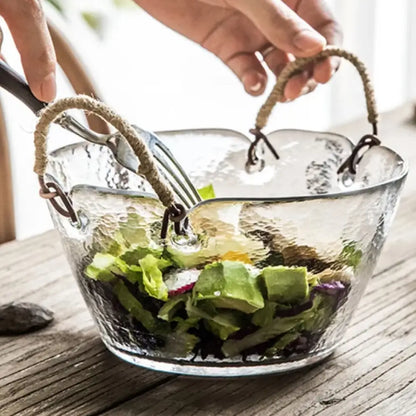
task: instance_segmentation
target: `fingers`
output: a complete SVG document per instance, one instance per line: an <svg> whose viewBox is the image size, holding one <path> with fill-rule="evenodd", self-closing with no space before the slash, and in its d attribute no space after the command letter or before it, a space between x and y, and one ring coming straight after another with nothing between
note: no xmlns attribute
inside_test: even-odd
<svg viewBox="0 0 416 416"><path fill-rule="evenodd" d="M275 48L272 49L267 47L262 51L259 52L262 54L267 65L274 74L278 76L283 69L290 61L287 53L279 49Z"/></svg>
<svg viewBox="0 0 416 416"><path fill-rule="evenodd" d="M259 52L264 56L264 61L277 78L286 65L290 62L288 54L279 49L275 48L276 47L270 48L268 46Z"/></svg>
<svg viewBox="0 0 416 416"><path fill-rule="evenodd" d="M260 7L258 0L228 0L229 5L240 11L252 20L252 21L271 43L287 53L291 53L296 56L302 57L314 55L323 49L326 44L325 38L314 29L283 2L274 0L263 0Z"/></svg>
<svg viewBox="0 0 416 416"><path fill-rule="evenodd" d="M0 7L0 13L4 18L9 27L14 40L21 56L22 63L25 74L33 94L39 99L48 102L54 100L56 93L56 83L55 79L56 59L52 43L40 3L36 0L21 0L17 1L11 1L1 2Z"/></svg>
<svg viewBox="0 0 416 416"><path fill-rule="evenodd" d="M225 60L225 62L241 81L247 93L256 96L263 93L267 83L267 75L261 63L254 53L238 53Z"/></svg>
<svg viewBox="0 0 416 416"><path fill-rule="evenodd" d="M327 6L325 1L321 0L309 0L307 3L305 0L299 5L305 10L300 10L307 21L326 39L328 44L333 45L341 45L343 36L341 28L334 18L330 10ZM332 77L338 68L341 62L340 58L336 57L331 57L316 64L309 71L309 77L307 80L304 76L298 76L288 82L285 91L286 98L292 100L303 94L314 90L318 83L323 84L328 82Z"/></svg>
<svg viewBox="0 0 416 416"><path fill-rule="evenodd" d="M285 96L287 100L293 100L301 95L302 95L302 91L306 85L310 78L310 72L306 70L300 74L292 77L287 83L285 89Z"/></svg>
<svg viewBox="0 0 416 416"><path fill-rule="evenodd" d="M315 65L313 74L313 78L318 82L323 84L329 81L339 67L341 62L341 59L337 57L333 57L325 60ZM327 40L329 45L341 45L343 36L341 29L336 21L331 19L318 29L320 32Z"/></svg>

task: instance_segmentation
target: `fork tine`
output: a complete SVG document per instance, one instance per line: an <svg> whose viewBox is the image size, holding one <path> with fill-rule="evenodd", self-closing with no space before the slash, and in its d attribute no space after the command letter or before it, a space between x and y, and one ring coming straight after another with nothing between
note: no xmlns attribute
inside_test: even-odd
<svg viewBox="0 0 416 416"><path fill-rule="evenodd" d="M181 188L186 192L188 196L193 202L195 204L203 200L202 199L182 167L173 155L169 149L165 146L161 140L154 136L154 140L153 142L154 146L161 150L167 157L173 166L179 171L181 178L185 181L188 186L184 185L179 179L177 175L172 174L177 181L181 184ZM191 190L193 195L194 199L193 200L191 196L188 191ZM159 162L165 165L164 160Z"/></svg>
<svg viewBox="0 0 416 416"><path fill-rule="evenodd" d="M182 180L177 176L175 172L166 161L166 159L161 158L157 152L153 152L153 154L158 163L159 170L163 169L163 173L165 177L169 182L175 192L187 206L189 208L197 203L194 199L192 195L184 184ZM174 179L172 180L170 179L167 174ZM186 197L184 195L181 191L183 191L186 195ZM178 185L181 190L176 186Z"/></svg>
<svg viewBox="0 0 416 416"><path fill-rule="evenodd" d="M181 191L177 188L175 181L170 180L167 176L165 171L161 171L161 167L166 167L166 162L161 162L157 157L155 153L153 153L159 164L158 166L159 170L163 176L170 184L174 192L179 198L186 208L190 209L193 204L192 199L190 203ZM133 166L135 164L127 163L125 156L121 157L118 151L121 148L114 145L111 141L107 141L105 144L110 150L118 163L121 167L127 169L137 175L137 167Z"/></svg>

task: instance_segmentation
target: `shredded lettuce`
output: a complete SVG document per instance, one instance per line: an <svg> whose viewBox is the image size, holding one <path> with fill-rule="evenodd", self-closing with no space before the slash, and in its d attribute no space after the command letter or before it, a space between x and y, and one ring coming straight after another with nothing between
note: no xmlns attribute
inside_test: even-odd
<svg viewBox="0 0 416 416"><path fill-rule="evenodd" d="M120 280L115 283L114 288L114 292L122 306L138 321L150 332L155 332L159 327L158 323L156 319L152 314L152 313L146 310L135 296L131 293L123 282Z"/></svg>
<svg viewBox="0 0 416 416"><path fill-rule="evenodd" d="M185 307L185 304L190 295L186 294L183 294L181 295L177 295L170 299L163 305L159 311L158 316L161 319L170 322L172 321L175 315L180 309Z"/></svg>
<svg viewBox="0 0 416 416"><path fill-rule="evenodd" d="M212 354L217 358L230 357L255 352L266 357L272 357L282 353L299 352L299 344L307 352L331 323L335 313L346 300L350 284L344 275L346 268L351 274L361 261L362 251L358 249L356 243L347 243L334 263L337 269L326 269L322 272L313 274L304 267L288 267L281 264L282 256L272 262L270 257L273 253L263 246L263 242L245 237L239 240L228 237L222 240L216 239L212 245L197 253L184 253L180 250L158 247L136 223L142 221L137 215L115 232L113 244L106 247L106 253L97 253L90 265L86 267L85 274L88 278L105 283L112 288L116 297L125 310L147 330L166 342L161 348L167 353L182 357L199 351L202 357ZM204 199L216 198L211 184L199 191ZM246 253L252 253L253 244L260 245L256 249L266 261L263 265ZM178 274L193 272L196 276L181 286Z"/></svg>
<svg viewBox="0 0 416 416"><path fill-rule="evenodd" d="M290 332L306 330L312 332L326 327L329 323L332 317L333 313L331 301L327 301L324 296L318 294L314 298L312 307L296 315L282 318L279 317L272 320L270 324L266 325L254 332L239 340L228 340L223 344L222 351L226 357L236 356L245 350L268 341L280 335Z"/></svg>
<svg viewBox="0 0 416 416"><path fill-rule="evenodd" d="M137 246L129 249L129 250L124 252L119 258L129 265L138 265L140 260L147 256L149 254L157 258L160 258L162 254L162 249L152 249L144 247Z"/></svg>
<svg viewBox="0 0 416 416"><path fill-rule="evenodd" d="M283 350L290 344L295 341L299 338L300 334L298 331L290 331L280 337L279 339L273 346L268 348L265 353L265 356L270 357L272 357L278 354Z"/></svg>
<svg viewBox="0 0 416 416"><path fill-rule="evenodd" d="M93 262L86 268L85 273L88 277L94 280L109 282L115 280L116 274L123 275L128 271L128 267L125 262L121 260L121 259L110 254L105 254L97 253L94 257Z"/></svg>
<svg viewBox="0 0 416 416"><path fill-rule="evenodd" d="M190 297L186 303L186 310L190 318L198 318L203 319L205 326L215 335L224 340L228 338L232 334L238 331L241 327L242 322L241 313L234 311L221 311L220 313L210 301L205 301L197 306L192 304L192 300Z"/></svg>
<svg viewBox="0 0 416 416"><path fill-rule="evenodd" d="M276 302L265 301L265 307L255 312L252 317L251 322L255 325L261 327L269 325L273 320L277 306Z"/></svg>
<svg viewBox="0 0 416 416"><path fill-rule="evenodd" d="M144 288L147 293L154 298L166 301L168 300L168 289L166 285L163 280L162 270L167 267L170 263L168 260L158 259L149 253L148 255L138 261L142 269L142 276Z"/></svg>
<svg viewBox="0 0 416 416"><path fill-rule="evenodd" d="M166 336L164 348L168 354L178 357L186 357L190 353L191 353L200 339L196 336L182 331L175 331Z"/></svg>
<svg viewBox="0 0 416 416"><path fill-rule="evenodd" d="M353 241L348 243L344 246L339 259L342 264L349 266L356 270L361 261L363 253L358 247L357 249L357 243Z"/></svg>

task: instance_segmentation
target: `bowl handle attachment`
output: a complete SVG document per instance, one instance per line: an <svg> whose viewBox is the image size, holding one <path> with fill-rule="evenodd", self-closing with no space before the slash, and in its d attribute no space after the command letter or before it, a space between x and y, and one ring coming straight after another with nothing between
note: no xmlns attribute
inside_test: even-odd
<svg viewBox="0 0 416 416"><path fill-rule="evenodd" d="M175 202L173 190L160 174L156 166L155 159L146 144L131 125L104 103L85 95L79 95L58 100L50 104L42 110L34 132L35 158L34 172L38 175L40 187L40 195L51 202L52 206L61 214L71 219L74 223L79 222L70 198L56 183L45 182L44 177L48 161L47 150L47 138L50 126L64 112L71 109L80 109L94 114L110 124L123 135L132 148L140 163L139 174L144 176L153 188L162 203L166 208L162 226L162 238L166 237L169 220L175 223L175 230L178 234L184 232L182 225L187 223L186 219L186 210L182 205Z"/></svg>
<svg viewBox="0 0 416 416"><path fill-rule="evenodd" d="M249 131L254 135L255 139L249 148L247 165L255 165L258 161L256 154L256 147L259 142L263 140L278 160L279 156L262 130L266 125L273 109L276 103L284 100L284 91L288 81L293 76L299 73L308 65L332 56L339 56L351 62L358 71L361 78L365 95L368 116L368 120L372 126L372 133L366 135L357 143L350 156L339 168L338 173L343 172L347 167L352 174L356 174L356 166L360 159L359 152L365 147L369 148L375 145L379 145L380 141L377 136L378 132L377 124L378 120L378 113L376 104L374 90L367 69L361 60L356 55L337 47L329 46L313 57L299 58L289 63L282 71L278 77L275 85L269 96L258 112L255 124L255 128Z"/></svg>

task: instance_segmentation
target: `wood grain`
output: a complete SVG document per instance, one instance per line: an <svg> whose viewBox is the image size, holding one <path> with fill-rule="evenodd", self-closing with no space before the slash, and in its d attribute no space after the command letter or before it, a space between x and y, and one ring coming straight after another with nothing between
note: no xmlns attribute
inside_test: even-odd
<svg viewBox="0 0 416 416"><path fill-rule="evenodd" d="M7 131L2 106L0 101L0 244L4 243L15 239L15 227L14 208L12 184L12 178L10 160Z"/></svg>
<svg viewBox="0 0 416 416"><path fill-rule="evenodd" d="M378 265L377 272L371 281L342 343L331 358L320 365L284 376L270 376L256 379L206 380L164 375L127 365L106 351L100 340L63 255L57 234L50 232L22 242L12 242L0 246L0 303L16 300L37 302L56 311L56 321L51 327L28 336L0 338L0 416L25 415L127 416L132 415L196 415L359 416L414 416L416 412L416 335L414 322L416 318L416 232L416 175L410 174L395 223ZM407 118L407 108L385 115L382 131L387 132L385 141L407 156L411 164L416 162L415 127L404 122ZM358 139L357 132L363 133L365 124L357 123L342 129Z"/></svg>

